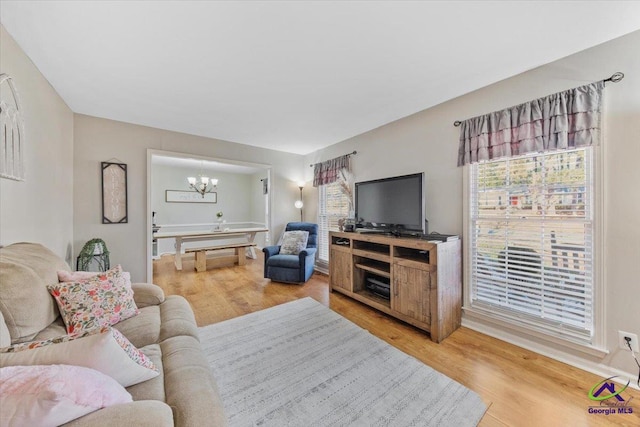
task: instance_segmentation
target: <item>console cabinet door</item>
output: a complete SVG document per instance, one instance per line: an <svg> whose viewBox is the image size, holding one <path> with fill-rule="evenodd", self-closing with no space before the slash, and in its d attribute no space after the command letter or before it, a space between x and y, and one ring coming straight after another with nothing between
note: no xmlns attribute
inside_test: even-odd
<svg viewBox="0 0 640 427"><path fill-rule="evenodd" d="M348 291L352 291L351 279L352 273L352 257L350 252L344 252L338 249L332 249L330 251L330 260L329 267L330 283L331 287L339 287Z"/></svg>
<svg viewBox="0 0 640 427"><path fill-rule="evenodd" d="M425 323L430 324L430 276L429 272L421 269L404 266L394 263L393 294L391 300L391 308L395 311Z"/></svg>

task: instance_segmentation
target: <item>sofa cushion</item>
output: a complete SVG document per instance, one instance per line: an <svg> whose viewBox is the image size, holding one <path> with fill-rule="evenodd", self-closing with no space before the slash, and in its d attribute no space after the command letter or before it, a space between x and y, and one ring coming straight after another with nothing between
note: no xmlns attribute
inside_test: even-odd
<svg viewBox="0 0 640 427"><path fill-rule="evenodd" d="M0 310L3 314L12 342L17 343L31 340L39 331L43 329L56 319L58 312L54 301L49 294L46 287L47 283L41 280L33 270L21 264L1 261L0 266L0 283L2 288L0 292Z"/></svg>
<svg viewBox="0 0 640 427"><path fill-rule="evenodd" d="M160 287L156 285L152 284L144 283L132 283L132 287L134 294L134 299L137 306L141 308L154 305L158 305L164 302L165 298L164 293Z"/></svg>
<svg viewBox="0 0 640 427"><path fill-rule="evenodd" d="M160 344L162 349L164 368L166 403L172 407L174 411L175 422L177 426L223 426L227 424L220 396L209 365L205 358L198 340L193 337L185 336L175 336L164 341Z"/></svg>
<svg viewBox="0 0 640 427"><path fill-rule="evenodd" d="M11 339L10 334L3 317L2 311L0 311L0 348L9 346L11 343Z"/></svg>
<svg viewBox="0 0 640 427"><path fill-rule="evenodd" d="M61 317L58 317L54 322L41 331L34 337L32 341L41 341L53 339L67 335L66 328L63 321Z"/></svg>
<svg viewBox="0 0 640 427"><path fill-rule="evenodd" d="M49 284L58 282L57 275L57 270L70 270L69 265L59 256L44 246L38 243L21 242L12 244L1 249L3 257L10 261L24 265L34 270L37 275L42 278L45 283Z"/></svg>
<svg viewBox="0 0 640 427"><path fill-rule="evenodd" d="M193 311L187 300L183 296L172 295L167 297L165 301L160 307L160 316L161 316L159 341L161 342L169 338L176 336L189 336L194 338L199 341L197 326Z"/></svg>
<svg viewBox="0 0 640 427"><path fill-rule="evenodd" d="M95 370L83 367L64 365L40 365L36 366L12 366L0 368L0 409L0 426L26 426L30 425L57 426L105 407L132 402L132 397L123 387L110 377Z"/></svg>
<svg viewBox="0 0 640 427"><path fill-rule="evenodd" d="M102 328L77 336L63 336L50 340L18 344L0 350L0 367L22 365L40 365L63 364L82 366L95 369L113 378L125 387L153 378L159 374L154 364L140 351L136 348L117 330L110 328Z"/></svg>
<svg viewBox="0 0 640 427"><path fill-rule="evenodd" d="M38 332L46 327L56 319L59 313L56 304L47 291L46 286L58 282L56 271L69 268L65 261L44 246L34 243L16 243L0 249L0 307L13 343L28 341L32 339Z"/></svg>
<svg viewBox="0 0 640 427"><path fill-rule="evenodd" d="M129 339L130 342L139 348L159 342L160 338L161 321L160 306L150 306L140 309L139 315L123 321L113 326Z"/></svg>
<svg viewBox="0 0 640 427"><path fill-rule="evenodd" d="M109 270L96 275L88 279L74 282L65 282L52 284L47 287L56 301L66 326L68 334L74 334L100 327L114 325L121 321L137 315L139 311L134 301L129 274L122 271L121 265L119 265Z"/></svg>
<svg viewBox="0 0 640 427"><path fill-rule="evenodd" d="M174 427L174 423L172 409L164 402L152 400L144 400L142 401L136 401L122 405L113 406L94 412L65 424L64 427L85 427L108 426L162 427Z"/></svg>
<svg viewBox="0 0 640 427"><path fill-rule="evenodd" d="M187 301L183 296L173 295L167 297L161 305L145 307L140 310L140 314L134 317L123 321L113 327L117 329L125 335L136 347L140 348L154 343L158 343L175 336L186 335L199 339L198 334L197 327L192 309Z"/></svg>
<svg viewBox="0 0 640 427"><path fill-rule="evenodd" d="M134 401L143 400L159 400L164 402L166 398L164 388L164 378L161 348L159 344L154 344L139 348L154 364L158 369L159 375L151 379L131 386L126 389L132 396Z"/></svg>

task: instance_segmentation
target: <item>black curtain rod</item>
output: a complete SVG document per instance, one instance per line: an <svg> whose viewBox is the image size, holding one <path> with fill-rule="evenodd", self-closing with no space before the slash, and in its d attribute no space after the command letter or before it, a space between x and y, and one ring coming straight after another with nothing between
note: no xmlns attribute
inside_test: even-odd
<svg viewBox="0 0 640 427"><path fill-rule="evenodd" d="M355 150L351 153L345 154L348 156L355 155L357 154L357 150L356 152ZM310 167L314 167L316 165L314 164L310 164Z"/></svg>
<svg viewBox="0 0 640 427"><path fill-rule="evenodd" d="M615 72L612 76L606 79L602 80L604 82L611 82L616 83L621 81L624 77L624 73L620 72ZM453 123L455 127L459 127L462 123L462 121L457 120Z"/></svg>

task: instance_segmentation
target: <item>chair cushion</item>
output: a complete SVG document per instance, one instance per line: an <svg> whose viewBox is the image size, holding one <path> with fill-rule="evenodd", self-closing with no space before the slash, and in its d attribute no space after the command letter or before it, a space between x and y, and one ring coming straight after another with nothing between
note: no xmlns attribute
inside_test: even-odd
<svg viewBox="0 0 640 427"><path fill-rule="evenodd" d="M287 255L279 254L270 257L267 261L267 266L272 267L290 268L295 269L300 269L300 261L298 255Z"/></svg>
<svg viewBox="0 0 640 427"><path fill-rule="evenodd" d="M284 234L282 243L280 251L280 254L287 255L297 255L306 248L309 235L308 231L298 230L292 231L286 231Z"/></svg>
<svg viewBox="0 0 640 427"><path fill-rule="evenodd" d="M313 248L317 247L318 225L314 223L302 222L291 222L286 225L285 230L286 231L300 230L307 231L309 235L306 248Z"/></svg>

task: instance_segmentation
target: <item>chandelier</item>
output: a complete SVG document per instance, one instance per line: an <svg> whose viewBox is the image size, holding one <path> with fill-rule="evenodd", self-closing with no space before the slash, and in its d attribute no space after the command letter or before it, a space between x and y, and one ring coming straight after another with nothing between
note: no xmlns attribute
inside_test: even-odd
<svg viewBox="0 0 640 427"><path fill-rule="evenodd" d="M189 177L187 178L190 188L199 193L204 198L206 193L210 193L217 188L218 179L214 178L210 178L205 176L200 175L198 178L194 177Z"/></svg>

